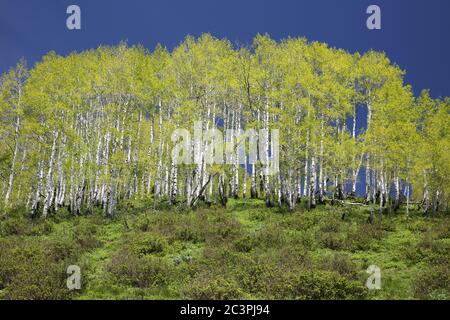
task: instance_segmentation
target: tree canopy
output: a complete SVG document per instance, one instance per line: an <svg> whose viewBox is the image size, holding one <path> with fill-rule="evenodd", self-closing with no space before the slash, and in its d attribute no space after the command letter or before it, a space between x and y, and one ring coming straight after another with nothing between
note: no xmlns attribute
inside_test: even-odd
<svg viewBox="0 0 450 320"><path fill-rule="evenodd" d="M129 46L125 43L62 56L50 52L29 71L24 61L1 76L0 83L0 208L6 212L13 207L26 206L31 214L45 216L65 206L74 214L92 213L95 208L101 208L105 215L113 216L118 202L135 197L149 198L174 204L180 201L194 207L200 200L226 205L227 197L262 197L268 206L287 205L292 211L302 198L307 199L309 208L327 201L334 202L357 196L357 183L365 185L365 202L396 209L404 202L417 201L425 213L448 210L450 190L450 98L433 99L425 89L419 97L415 97L411 87L404 82L404 72L383 53L372 51L360 55L301 38L290 38L277 42L266 35L257 35L250 48L235 47L228 41L205 34L197 38L189 36L171 52L160 45L151 52L141 46ZM268 174L268 165L260 161L247 165L239 164L237 147L231 161L219 164L205 162L206 152L200 152L200 161L189 164L177 164L171 155L175 142L171 137L175 129L186 129L193 136L196 122L205 133L216 127L243 130L278 129L280 142L279 170L274 174ZM198 144L199 150L211 149L210 142L191 140L190 145ZM236 133L224 143L247 144ZM265 155L270 158L274 145L270 137ZM365 110L366 119L357 116L359 110Z"/></svg>

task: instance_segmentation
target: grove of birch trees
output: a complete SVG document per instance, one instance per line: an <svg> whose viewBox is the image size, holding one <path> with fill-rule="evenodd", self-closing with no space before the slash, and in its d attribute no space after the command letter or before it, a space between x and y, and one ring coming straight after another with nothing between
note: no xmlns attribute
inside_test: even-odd
<svg viewBox="0 0 450 320"><path fill-rule="evenodd" d="M413 205L427 214L448 210L450 195L450 98L433 99L426 89L416 98L411 87L404 82L404 72L382 52L352 53L300 38L291 38L278 42L265 35L256 36L251 47L235 47L229 41L206 34L196 38L189 36L170 52L160 45L151 52L141 46L129 46L124 43L63 56L51 52L29 70L24 60L0 77L0 214L22 207L32 216L46 217L65 207L74 215L89 214L101 209L106 216L114 216L119 203L128 199L152 199L155 203L164 201L172 205L184 204L193 207L203 202L226 206L228 198L262 198L268 206L284 206L292 210L303 200L310 209L325 202L336 203L359 197L364 198L364 203L381 208L409 210ZM171 151L176 142L171 135L175 129L186 129L193 135L194 122L200 122L204 131L215 128L280 130L279 171L270 175L263 164L241 165L237 159L233 163L209 164L203 159L193 164L176 164ZM229 137L225 143L247 144L236 135ZM200 141L203 149L208 149L208 141Z"/></svg>

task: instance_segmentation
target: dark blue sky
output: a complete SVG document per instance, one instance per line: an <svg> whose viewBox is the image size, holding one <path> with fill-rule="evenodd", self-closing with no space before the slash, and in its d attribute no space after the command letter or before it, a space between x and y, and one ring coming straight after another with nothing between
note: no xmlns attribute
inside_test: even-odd
<svg viewBox="0 0 450 320"><path fill-rule="evenodd" d="M209 32L218 37L226 37L235 43L250 44L254 34L267 32L276 39L292 36L304 36L311 40L319 40L347 50L364 52L371 48L385 51L391 59L407 71L407 82L413 85L416 93L425 88L430 88L433 96L450 96L450 17L450 0L369 0L246 0L146 0L69 0L0 0L0 73L11 67L23 56L31 63L40 60L43 55L51 50L64 54L98 46L102 44L116 44L121 40L127 40L131 44L140 43L152 49L159 42L171 49L181 41L186 34L198 35L204 32ZM66 27L66 9L69 4L80 5L82 13L82 31L69 31ZM371 31L366 28L366 8L371 4L378 4L382 10L382 31Z"/></svg>

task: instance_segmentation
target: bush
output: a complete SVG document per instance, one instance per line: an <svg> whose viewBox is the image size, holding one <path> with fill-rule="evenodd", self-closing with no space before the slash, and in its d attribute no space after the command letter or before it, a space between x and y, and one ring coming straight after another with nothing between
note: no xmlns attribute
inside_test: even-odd
<svg viewBox="0 0 450 320"><path fill-rule="evenodd" d="M275 261L279 264L287 266L291 269L299 267L309 268L313 268L313 263L308 249L301 246L293 245L288 245L279 249L266 250L262 248L260 249L267 253L262 256L265 260ZM274 253L271 255L269 254Z"/></svg>
<svg viewBox="0 0 450 320"><path fill-rule="evenodd" d="M168 246L167 241L163 238L159 236L151 234L144 234L134 239L133 250L139 257L152 254L162 254L167 247Z"/></svg>
<svg viewBox="0 0 450 320"><path fill-rule="evenodd" d="M75 241L79 244L81 248L89 250L97 248L100 246L100 242L97 238L97 233L98 227L89 219L82 219L79 223L74 229Z"/></svg>
<svg viewBox="0 0 450 320"><path fill-rule="evenodd" d="M66 270L67 266L60 264L51 264L45 263L45 259L37 261L38 260L30 261L33 265L27 266L23 264L16 270L17 274L16 274L7 288L4 298L9 299L32 300L51 300L68 299L74 294L66 286L66 281L67 277Z"/></svg>
<svg viewBox="0 0 450 320"><path fill-rule="evenodd" d="M439 240L434 240L432 236L427 233L424 238L417 244L416 249L417 255L427 262L434 265L448 265L450 248L450 243Z"/></svg>
<svg viewBox="0 0 450 320"><path fill-rule="evenodd" d="M425 232L429 230L430 228L429 224L422 220L417 220L419 221L412 222L407 226L408 230L412 232L419 233Z"/></svg>
<svg viewBox="0 0 450 320"><path fill-rule="evenodd" d="M234 248L239 252L245 252L243 253L249 252L255 247L256 243L256 241L254 237L250 235L246 235L244 236L239 238L233 242Z"/></svg>
<svg viewBox="0 0 450 320"><path fill-rule="evenodd" d="M353 262L348 254L342 253L333 253L324 257L320 263L320 268L329 271L335 272L342 276L349 278L355 279L357 275L357 265Z"/></svg>
<svg viewBox="0 0 450 320"><path fill-rule="evenodd" d="M415 283L414 288L415 297L421 299L450 299L450 272L448 266L440 266L436 267L433 267L422 271L416 279L414 283Z"/></svg>
<svg viewBox="0 0 450 320"><path fill-rule="evenodd" d="M423 260L425 256L423 251L419 250L418 249L416 245L411 244L410 246L405 246L401 252L401 254L408 262L413 263L417 263Z"/></svg>
<svg viewBox="0 0 450 320"><path fill-rule="evenodd" d="M206 239L196 230L195 230L193 226L181 226L176 229L175 234L175 239L178 240L188 242L197 243L202 242Z"/></svg>
<svg viewBox="0 0 450 320"><path fill-rule="evenodd" d="M44 235L48 235L52 233L54 229L54 227L53 222L52 222L48 220L43 220L45 221L40 221L34 226L33 227L30 233L35 236Z"/></svg>
<svg viewBox="0 0 450 320"><path fill-rule="evenodd" d="M319 300L363 299L367 294L366 288L360 283L350 280L335 273L331 272L303 271L303 272L287 274L280 279L280 281L274 291L276 298L281 299Z"/></svg>
<svg viewBox="0 0 450 320"><path fill-rule="evenodd" d="M301 231L298 235L294 240L294 245L296 244L306 249L310 250L314 250L317 246L316 236L315 235L314 230L310 229L312 230L307 230Z"/></svg>
<svg viewBox="0 0 450 320"><path fill-rule="evenodd" d="M134 223L133 228L143 232L150 232L155 233L160 235L169 236L173 234L174 228L178 225L184 225L184 216L180 215L176 215L172 213L162 212L156 213L147 213L143 215L136 218L136 222Z"/></svg>
<svg viewBox="0 0 450 320"><path fill-rule="evenodd" d="M261 264L255 261L250 261L252 262L248 263L240 269L236 270L236 277L239 281L239 282L246 291L257 296L262 295L270 289L270 280L275 278L276 270L274 266L266 264Z"/></svg>
<svg viewBox="0 0 450 320"><path fill-rule="evenodd" d="M336 233L340 231L341 229L340 223L341 224L342 223L341 220L329 217L330 218L325 218L319 225L319 231L325 233Z"/></svg>
<svg viewBox="0 0 450 320"><path fill-rule="evenodd" d="M312 220L311 216L296 214L291 214L289 215L284 216L284 219L280 221L280 226L284 228L288 228L293 230L302 231L310 229L314 226L313 218Z"/></svg>
<svg viewBox="0 0 450 320"><path fill-rule="evenodd" d="M171 278L171 274L173 270L173 266L167 261L164 258L151 256L146 256L141 258L133 252L124 247L115 254L108 265L107 269L116 279L120 283L140 288L151 288L168 284Z"/></svg>
<svg viewBox="0 0 450 320"><path fill-rule="evenodd" d="M12 258L12 250L13 246L11 242L6 240L0 239L0 290L6 288L12 280L14 275L16 266L17 266L15 262Z"/></svg>
<svg viewBox="0 0 450 320"><path fill-rule="evenodd" d="M0 289L3 289L2 298L9 299L39 299L68 299L74 294L66 288L66 283L67 275L66 273L67 263L55 262L48 254L47 244L35 241L24 241L14 244L3 241L0 244Z"/></svg>
<svg viewBox="0 0 450 320"><path fill-rule="evenodd" d="M266 221L270 216L267 212L261 211L250 211L249 216L249 218L251 221L262 222Z"/></svg>
<svg viewBox="0 0 450 320"><path fill-rule="evenodd" d="M209 232L208 236L210 240L215 241L231 240L237 238L241 233L241 226L238 222L231 218L224 215L218 215L212 222Z"/></svg>
<svg viewBox="0 0 450 320"><path fill-rule="evenodd" d="M255 239L254 241L257 246L263 248L268 248L281 247L287 244L286 234L282 231L278 225L269 224L267 227L259 231L255 235Z"/></svg>
<svg viewBox="0 0 450 320"><path fill-rule="evenodd" d="M53 240L48 243L46 247L47 247L47 254L50 259L55 262L66 261L70 260L74 261L80 252L80 248L74 242L61 240Z"/></svg>
<svg viewBox="0 0 450 320"><path fill-rule="evenodd" d="M232 279L220 276L216 278L210 279L207 275L204 279L200 275L190 284L186 285L182 291L185 297L189 299L200 300L222 300L241 299L245 298L245 294L242 290L238 285L236 281Z"/></svg>
<svg viewBox="0 0 450 320"><path fill-rule="evenodd" d="M318 241L323 247L328 248L332 250L338 250L343 249L346 245L345 240L342 236L342 234L335 233L331 232L327 232L325 233L319 233L318 236Z"/></svg>
<svg viewBox="0 0 450 320"><path fill-rule="evenodd" d="M135 223L134 228L135 228L140 231L145 232L151 231L150 230L151 222L150 218L146 215L142 215L144 216L139 217Z"/></svg>
<svg viewBox="0 0 450 320"><path fill-rule="evenodd" d="M383 236L384 232L374 225L368 224L362 224L353 229L350 230L347 235L346 246L349 250L353 251L360 250L366 250L370 249L370 247L374 240L380 240Z"/></svg>
<svg viewBox="0 0 450 320"><path fill-rule="evenodd" d="M30 231L30 221L24 218L12 218L12 217L0 223L0 235L4 237L14 235L27 235Z"/></svg>

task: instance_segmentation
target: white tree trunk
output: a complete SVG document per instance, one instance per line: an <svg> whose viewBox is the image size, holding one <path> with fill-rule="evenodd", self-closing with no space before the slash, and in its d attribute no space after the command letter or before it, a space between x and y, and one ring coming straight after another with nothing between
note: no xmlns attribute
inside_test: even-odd
<svg viewBox="0 0 450 320"><path fill-rule="evenodd" d="M35 194L31 210L31 215L34 216L37 212L39 208L41 200L42 188L43 188L44 168L44 161L40 159L38 166L38 184L36 188Z"/></svg>
<svg viewBox="0 0 450 320"><path fill-rule="evenodd" d="M54 192L53 169L55 161L56 153L56 149L57 141L59 134L58 130L54 132L52 147L49 163L49 166L47 174L45 195L43 211L42 215L45 219L48 215L48 211L53 201L54 193Z"/></svg>
<svg viewBox="0 0 450 320"><path fill-rule="evenodd" d="M17 117L15 128L14 146L12 163L11 164L10 174L5 199L5 206L7 206L13 188L13 184L15 175L16 157L17 158L19 143L19 137L20 119L21 118Z"/></svg>

